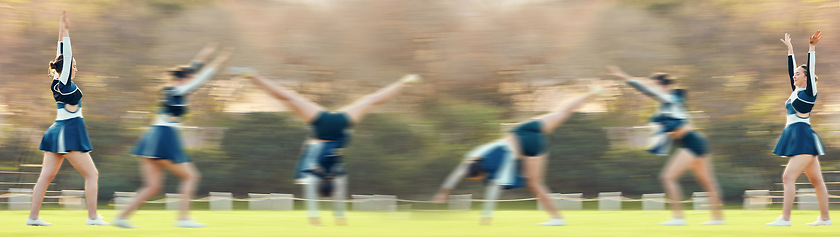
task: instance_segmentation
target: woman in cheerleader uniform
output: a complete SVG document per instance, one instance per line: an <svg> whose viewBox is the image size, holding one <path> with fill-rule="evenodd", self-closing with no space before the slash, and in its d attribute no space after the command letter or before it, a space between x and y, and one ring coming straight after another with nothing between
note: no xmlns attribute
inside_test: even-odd
<svg viewBox="0 0 840 237"><path fill-rule="evenodd" d="M709 222L700 223L706 225L720 225L725 224L723 217L719 186L714 175L711 162L711 156L708 151L708 141L700 132L693 129L689 123L689 115L685 108L686 91L682 89L674 89L674 81L669 75L662 73L653 74L649 79L631 76L615 66L609 66L610 75L624 79L630 85L646 95L660 102L660 109L650 120L660 128L652 138L652 146L650 152L660 155L667 155L673 151L672 144L677 147L663 169L660 178L672 209L672 219L659 224L666 225L686 225L681 203L682 195L679 179L686 170L691 169L697 180L709 195L712 218Z"/></svg>
<svg viewBox="0 0 840 237"><path fill-rule="evenodd" d="M521 123L499 140L480 146L469 153L455 170L448 177L434 197L433 202L438 203L444 203L460 179L465 176L469 179L478 180L484 179L486 187L485 202L480 221L480 225L489 225L492 220L492 213L499 195L502 188L509 189L525 186L536 196L537 200L548 214L551 219L539 224L550 226L562 226L567 224L548 195L552 192L545 184L544 179L548 156L546 134L550 134L554 129L564 122L580 107L585 104L586 100L600 92L601 87L593 87L589 92L572 100L554 112L536 117Z"/></svg>
<svg viewBox="0 0 840 237"><path fill-rule="evenodd" d="M822 175L818 156L825 154L824 148L819 138L810 125L810 114L817 98L817 77L814 72L815 62L815 46L822 37L821 32L818 31L810 37L809 44L808 63L797 67L789 34L785 33L785 38L780 40L788 47L788 67L792 92L785 102L787 120L786 125L775 147L773 154L789 158L788 163L782 175L784 190L782 215L776 220L766 224L772 226L791 226L790 215L796 193L795 181L803 171L815 189L820 211L820 215L816 221L806 224L811 226L832 225L829 216L828 192Z"/></svg>
<svg viewBox="0 0 840 237"><path fill-rule="evenodd" d="M291 90L274 84L270 80L258 75L246 68L240 68L230 74L247 78L279 100L297 116L310 125L313 135L305 141L303 152L299 159L295 172L295 182L302 185L310 224L316 226L322 225L318 209L318 200L320 196L332 196L334 203L334 216L336 225L346 225L347 221L345 211L346 207L344 203L347 193L348 178L340 150L346 146L350 138L349 128L353 125L360 123L364 116L376 106L384 103L397 95L406 84L420 82L419 76L412 74L407 75L398 81L333 112L326 109Z"/></svg>
<svg viewBox="0 0 840 237"><path fill-rule="evenodd" d="M179 190L181 199L179 205L176 226L191 228L206 226L205 224L193 221L189 213L191 199L200 179L200 174L193 163L191 158L184 153L179 132L180 125L187 112L187 96L199 88L212 78L222 64L227 61L232 53L232 49L223 52L212 62L205 67L203 61L215 51L215 45L211 44L204 48L188 66L182 66L169 71L171 78L171 83L162 90L163 99L153 124L137 143L132 152L139 157L141 173L144 181L136 196L117 218L114 222L116 226L124 228L136 228L129 221L129 217L148 199L158 194L162 191L164 176L163 171L168 170L181 180Z"/></svg>
<svg viewBox="0 0 840 237"><path fill-rule="evenodd" d="M82 108L81 104L82 92L73 81L76 75L77 70L69 36L69 24L66 12L62 12L59 35L55 61L50 62L50 71L52 75L52 81L50 89L56 102L57 108L56 120L43 136L39 149L45 152L40 175L33 190L32 202L30 214L26 221L26 225L39 226L48 226L52 224L42 220L39 216L40 209L48 186L55 177L65 157L85 179L85 197L88 214L87 225L108 225L97 212L98 186L98 171L89 153L93 149L88 136L82 114Z"/></svg>

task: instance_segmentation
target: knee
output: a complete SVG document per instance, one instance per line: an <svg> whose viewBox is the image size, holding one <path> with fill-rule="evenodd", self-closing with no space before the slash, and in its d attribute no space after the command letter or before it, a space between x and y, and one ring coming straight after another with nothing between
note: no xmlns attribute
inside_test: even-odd
<svg viewBox="0 0 840 237"><path fill-rule="evenodd" d="M199 171L195 170L194 172L191 172L183 178L186 181L194 182L198 182L201 178L201 174Z"/></svg>
<svg viewBox="0 0 840 237"><path fill-rule="evenodd" d="M99 176L99 174L98 169L93 169L93 170L87 173L86 173L84 178L87 180L98 180Z"/></svg>
<svg viewBox="0 0 840 237"><path fill-rule="evenodd" d="M145 187L147 192L151 195L157 194L162 192L162 185L160 184L150 184Z"/></svg>
<svg viewBox="0 0 840 237"><path fill-rule="evenodd" d="M824 182L824 179L821 177L808 177L810 182L815 186L815 187Z"/></svg>
<svg viewBox="0 0 840 237"><path fill-rule="evenodd" d="M797 175L790 174L784 173L782 176L782 180L784 185L791 185L795 184L796 178L797 180Z"/></svg>

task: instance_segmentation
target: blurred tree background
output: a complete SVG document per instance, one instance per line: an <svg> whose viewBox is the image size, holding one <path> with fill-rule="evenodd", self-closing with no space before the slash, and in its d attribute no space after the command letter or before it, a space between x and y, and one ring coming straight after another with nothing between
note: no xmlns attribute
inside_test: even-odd
<svg viewBox="0 0 840 237"><path fill-rule="evenodd" d="M770 153L784 125L783 102L789 94L784 45L777 40L790 32L800 64L805 62L808 35L822 29L825 37L818 47L817 67L822 95L811 120L829 150L822 160L824 170L837 167L840 97L833 94L840 67L838 52L840 4L833 0L603 0L583 1L561 0L364 0L348 1L326 0L146 0L70 0L64 1L0 0L0 119L0 170L38 171L18 165L41 162L42 153L36 149L44 131L52 123L54 102L48 92L47 63L52 59L60 12L67 9L79 72L76 81L85 92L85 115L95 151L91 153L100 171L100 199L110 199L114 191L133 191L141 185L136 159L128 153L153 116L166 69L188 62L208 41L237 48L229 65L255 67L259 72L329 108L336 109L399 78L405 73L421 73L425 82L407 88L396 99L380 107L354 128L353 140L345 152L353 194L396 194L403 198L428 199L468 150L501 136L514 123L551 110L595 84L607 85L609 95L595 100L550 136L551 155L546 180L554 192L582 192L590 196L602 191L621 191L630 196L662 191L657 176L667 157L652 156L636 143L646 135L643 127L657 103L605 75L604 65L618 65L637 77L659 70L673 74L689 92L689 105L695 125L710 138L717 175L728 200L738 200L745 189L777 189L785 160ZM200 192L227 191L238 195L273 192L299 194L299 187L292 184L292 172L309 128L249 82L221 75L191 97L191 109L183 132L190 153L203 175ZM83 179L72 167L63 167L52 189L82 189ZM459 193L482 193L478 182L463 182ZM505 193L510 198L530 196L524 189ZM166 191L175 192L177 180L169 176ZM35 182L35 177L2 177L20 182ZM694 182L686 182L686 192L701 190Z"/></svg>

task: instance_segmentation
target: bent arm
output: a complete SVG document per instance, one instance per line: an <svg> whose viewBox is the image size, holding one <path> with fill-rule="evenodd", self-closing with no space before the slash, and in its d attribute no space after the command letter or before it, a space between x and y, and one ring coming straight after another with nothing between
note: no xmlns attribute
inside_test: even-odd
<svg viewBox="0 0 840 237"><path fill-rule="evenodd" d="M650 86L643 82L637 79L632 79L627 81L627 83L649 97L663 103L672 103L674 102L670 95L657 88Z"/></svg>
<svg viewBox="0 0 840 237"><path fill-rule="evenodd" d="M226 51L219 56L202 70L197 73L190 81L182 85L175 88L174 94L178 95L182 95L189 94L199 88L211 79L215 74L218 70L219 66L227 61L232 53L232 51Z"/></svg>

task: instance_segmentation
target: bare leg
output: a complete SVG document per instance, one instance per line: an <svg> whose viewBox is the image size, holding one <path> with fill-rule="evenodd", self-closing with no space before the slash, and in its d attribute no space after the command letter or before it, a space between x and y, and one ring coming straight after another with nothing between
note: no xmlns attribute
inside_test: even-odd
<svg viewBox="0 0 840 237"><path fill-rule="evenodd" d="M99 173L89 153L84 153L77 151L73 151L65 155L66 158L71 164L82 176L85 180L85 196L88 212L88 218L93 220L98 218L97 211L98 189L98 183Z"/></svg>
<svg viewBox="0 0 840 237"><path fill-rule="evenodd" d="M720 190L714 174L710 154L703 157L698 157L694 159L693 172L698 181L708 194L708 196L711 206L712 220L723 220L721 197Z"/></svg>
<svg viewBox="0 0 840 237"><path fill-rule="evenodd" d="M542 133L547 134L551 133L554 129L567 120L571 114L575 112L578 108L585 104L586 100L597 93L593 92L588 92L584 95L573 99L562 106L553 112L533 118L541 121L543 125Z"/></svg>
<svg viewBox="0 0 840 237"><path fill-rule="evenodd" d="M165 177L162 172L163 166L156 163L153 159L147 158L141 158L139 159L141 174L144 182L142 187L137 192L136 196L117 218L122 219L128 219L145 201L161 192L162 188L162 184Z"/></svg>
<svg viewBox="0 0 840 237"><path fill-rule="evenodd" d="M191 200L200 180L201 177L199 172L191 162L181 163L176 164L169 160L160 160L156 162L164 163L167 168L176 176L181 180L179 191L181 195L181 201L179 207L179 216L178 220L191 220L189 213Z"/></svg>
<svg viewBox="0 0 840 237"><path fill-rule="evenodd" d="M809 164L804 171L809 180L814 187L816 192L818 203L820 210L820 220L830 220L829 213L828 194L825 182L822 175L819 161L818 157L814 157L814 161Z"/></svg>
<svg viewBox="0 0 840 237"><path fill-rule="evenodd" d="M305 182L302 186L304 191L304 197L306 200L305 202L308 214L308 218L311 225L316 226L321 226L320 215L319 217L318 206L319 206L318 202L319 196L316 191L317 187L317 179L314 175L308 174L304 174Z"/></svg>
<svg viewBox="0 0 840 237"><path fill-rule="evenodd" d="M347 220L345 212L346 208L346 204L343 202L346 200L347 192L348 179L347 175L343 175L335 178L335 186L336 188L333 194L334 206L334 211L335 221L336 225L347 225Z"/></svg>
<svg viewBox="0 0 840 237"><path fill-rule="evenodd" d="M268 80L260 76L249 76L248 78L265 90L271 95L278 99L286 106L290 109L299 117L306 122L311 122L319 112L324 111L324 108L293 91L283 87L275 85Z"/></svg>
<svg viewBox="0 0 840 237"><path fill-rule="evenodd" d="M780 218L786 221L790 221L791 210L795 199L796 191L795 183L800 174L804 171L809 164L815 160L813 155L797 155L789 158L788 164L783 173L782 177L784 189L783 202L783 212Z"/></svg>
<svg viewBox="0 0 840 237"><path fill-rule="evenodd" d="M54 179L63 161L63 155L61 154L49 152L45 152L40 175L33 189L31 208L29 218L33 220L38 219L42 203L48 186Z"/></svg>
<svg viewBox="0 0 840 237"><path fill-rule="evenodd" d="M682 200L682 191L678 181L681 175L691 166L695 159L691 153L686 149L682 148L677 150L676 154L670 158L664 167L660 175L660 180L664 187L666 194L668 197L668 201L671 205L674 219L684 219L681 200Z"/></svg>
<svg viewBox="0 0 840 237"><path fill-rule="evenodd" d="M528 187L530 190L536 197L538 201L551 218L556 219L562 219L562 217L554 204L550 199L548 195L551 191L545 186L544 181L547 153L540 156L530 157L524 157L525 168L525 172L528 179Z"/></svg>
<svg viewBox="0 0 840 237"><path fill-rule="evenodd" d="M373 107L384 103L396 96L400 91L403 86L411 81L405 79L406 77L403 79L393 83L375 92L355 101L351 104L338 110L346 113L354 124L360 122L362 119Z"/></svg>

